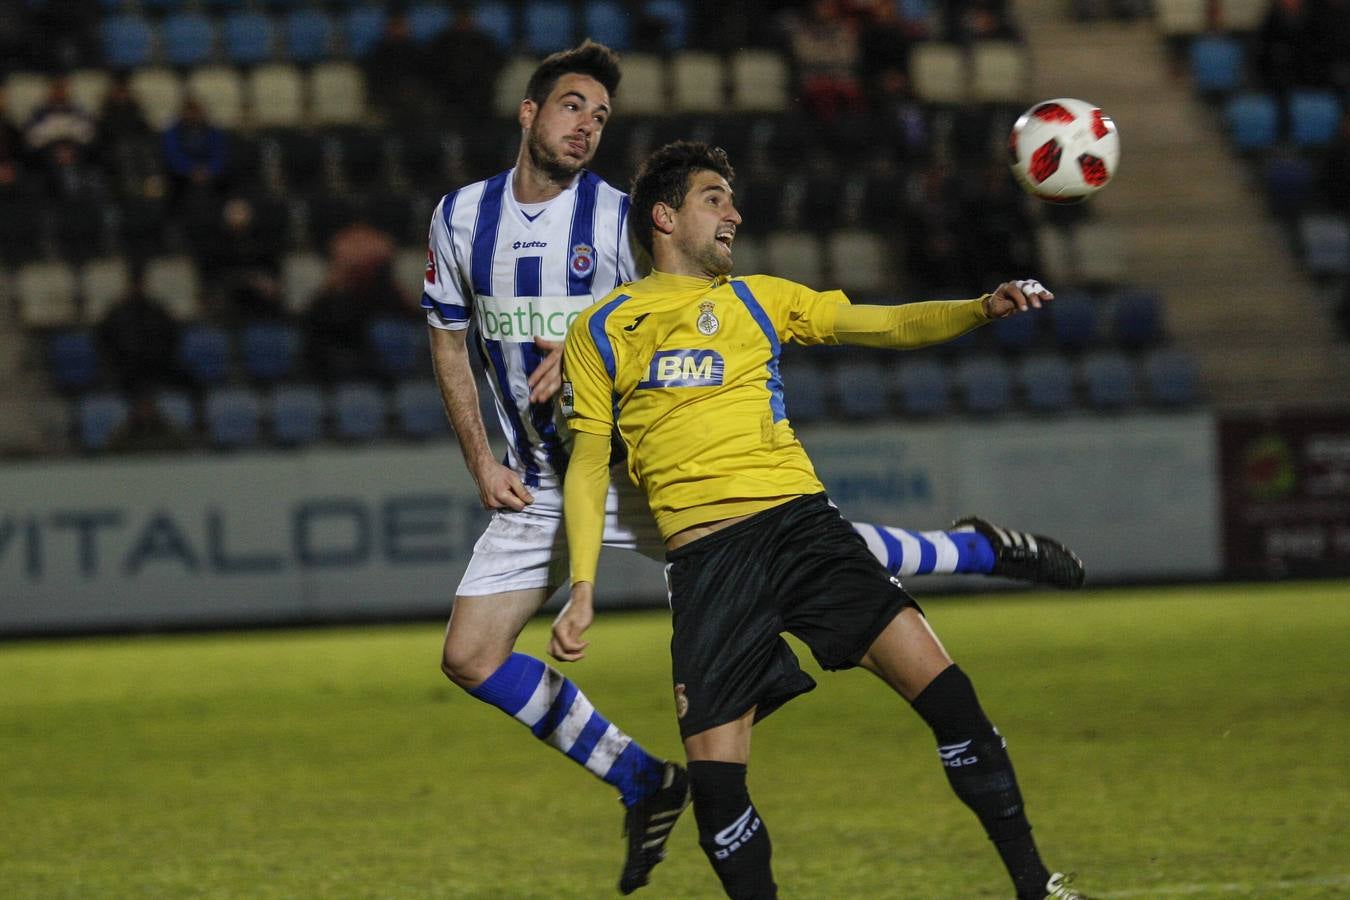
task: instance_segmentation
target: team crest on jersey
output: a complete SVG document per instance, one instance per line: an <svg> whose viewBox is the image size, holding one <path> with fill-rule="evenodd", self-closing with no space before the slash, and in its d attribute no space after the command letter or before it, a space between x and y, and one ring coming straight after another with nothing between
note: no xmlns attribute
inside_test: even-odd
<svg viewBox="0 0 1350 900"><path fill-rule="evenodd" d="M587 277L592 271L595 264L595 249L591 246L584 243L573 246L569 264L571 272L577 277Z"/></svg>
<svg viewBox="0 0 1350 900"><path fill-rule="evenodd" d="M560 402L563 414L567 418L571 418L575 416L574 402L574 390L571 381L564 381L561 386L560 395Z"/></svg>
<svg viewBox="0 0 1350 900"><path fill-rule="evenodd" d="M437 280L437 270L435 258L434 249L428 246L428 257L425 272L425 280L431 284L435 284Z"/></svg>
<svg viewBox="0 0 1350 900"><path fill-rule="evenodd" d="M677 718L682 719L688 713L689 707L689 701L686 695L686 686L682 683L677 683L674 687L674 692Z"/></svg>
<svg viewBox="0 0 1350 900"><path fill-rule="evenodd" d="M696 321L696 327L701 334L708 336L714 335L720 329L720 322L713 312L714 302L705 300L699 304L700 314Z"/></svg>

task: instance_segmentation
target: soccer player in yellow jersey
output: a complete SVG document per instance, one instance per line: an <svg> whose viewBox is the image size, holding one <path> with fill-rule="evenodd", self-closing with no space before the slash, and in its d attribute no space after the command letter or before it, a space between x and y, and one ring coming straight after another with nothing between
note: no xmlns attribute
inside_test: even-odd
<svg viewBox="0 0 1350 900"><path fill-rule="evenodd" d="M633 185L631 223L655 261L652 275L618 288L581 315L569 329L564 356L563 408L577 439L563 489L572 581L570 600L554 623L549 653L565 662L584 656L602 533L612 433L616 430L627 448L629 474L646 493L667 549L676 709L686 754L699 840L730 898L776 898L768 829L749 797L746 778L752 724L814 686L781 633L797 635L826 670L865 667L907 700L935 733L940 758L955 794L977 815L1010 873L1019 898L1080 897L1040 861L1003 738L983 713L970 681L945 651L915 603L832 506L787 418L778 366L782 341L915 348L954 338L988 321L1038 308L1053 296L1034 280L1011 282L980 298L896 306L852 306L842 292L820 292L771 276L730 277L734 237L741 222L731 187L733 173L722 150L682 141L660 149L644 164Z"/></svg>

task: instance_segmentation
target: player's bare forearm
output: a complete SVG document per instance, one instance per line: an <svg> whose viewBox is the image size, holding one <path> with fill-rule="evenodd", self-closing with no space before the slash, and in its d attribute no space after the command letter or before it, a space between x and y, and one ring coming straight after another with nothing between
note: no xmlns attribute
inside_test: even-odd
<svg viewBox="0 0 1350 900"><path fill-rule="evenodd" d="M562 377L561 378L563 344L536 338L535 346L547 353L527 379L527 384L530 389L530 402L535 403L550 401L556 396L561 387Z"/></svg>
<svg viewBox="0 0 1350 900"><path fill-rule="evenodd" d="M469 360L466 330L453 331L429 327L433 365L445 410L458 441L467 467L477 486L483 506L489 509L509 508L519 510L532 501L532 497L513 471L497 462L492 453L479 405L478 389Z"/></svg>
<svg viewBox="0 0 1350 900"><path fill-rule="evenodd" d="M553 658L564 662L577 661L584 658L584 652L590 643L581 637L594 621L593 593L594 585L590 582L573 582L568 601L555 619L552 626L548 652Z"/></svg>

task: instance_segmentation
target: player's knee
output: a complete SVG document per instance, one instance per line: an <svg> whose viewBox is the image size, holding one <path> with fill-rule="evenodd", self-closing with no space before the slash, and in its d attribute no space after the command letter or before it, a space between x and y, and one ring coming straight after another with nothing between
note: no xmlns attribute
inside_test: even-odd
<svg viewBox="0 0 1350 900"><path fill-rule="evenodd" d="M441 671L451 682L466 690L472 690L487 680L500 665L502 660L495 654L484 654L481 648L467 647L448 642L444 645L441 657Z"/></svg>

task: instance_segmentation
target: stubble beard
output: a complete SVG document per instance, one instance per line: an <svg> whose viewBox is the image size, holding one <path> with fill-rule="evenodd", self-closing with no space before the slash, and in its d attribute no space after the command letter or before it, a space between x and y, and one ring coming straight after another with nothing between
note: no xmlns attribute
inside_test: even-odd
<svg viewBox="0 0 1350 900"><path fill-rule="evenodd" d="M532 130L526 141L527 149L532 165L549 179L558 182L569 180L577 174L584 166L585 162L573 162L554 154Z"/></svg>

